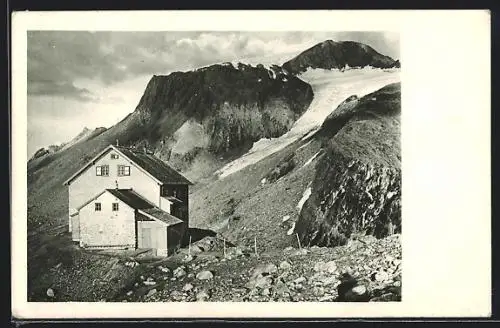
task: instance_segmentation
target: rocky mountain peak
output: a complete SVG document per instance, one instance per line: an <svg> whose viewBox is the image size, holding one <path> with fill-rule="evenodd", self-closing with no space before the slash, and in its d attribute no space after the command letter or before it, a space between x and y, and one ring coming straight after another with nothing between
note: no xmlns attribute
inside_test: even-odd
<svg viewBox="0 0 500 328"><path fill-rule="evenodd" d="M283 64L283 68L294 74L299 74L310 68L333 69L341 69L347 66L352 67L363 67L370 66L376 68L386 68L399 67L399 63L390 57L381 54L371 47L365 44L353 41L340 41L326 40L304 51L294 58Z"/></svg>

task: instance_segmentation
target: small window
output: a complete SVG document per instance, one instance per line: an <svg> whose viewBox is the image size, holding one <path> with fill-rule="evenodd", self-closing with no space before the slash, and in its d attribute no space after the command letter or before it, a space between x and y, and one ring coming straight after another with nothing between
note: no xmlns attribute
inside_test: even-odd
<svg viewBox="0 0 500 328"><path fill-rule="evenodd" d="M101 203L95 203L95 211L101 211Z"/></svg>
<svg viewBox="0 0 500 328"><path fill-rule="evenodd" d="M112 210L114 211L118 211L119 209L119 204L117 203L112 203Z"/></svg>
<svg viewBox="0 0 500 328"><path fill-rule="evenodd" d="M119 157L119 155L117 154L113 154L115 153L111 154L111 159L118 159Z"/></svg>
<svg viewBox="0 0 500 328"><path fill-rule="evenodd" d="M103 165L101 166L97 166L96 169L96 175L99 176L109 176L109 166L107 165Z"/></svg>
<svg viewBox="0 0 500 328"><path fill-rule="evenodd" d="M130 174L130 166L120 165L118 165L118 176L129 176Z"/></svg>

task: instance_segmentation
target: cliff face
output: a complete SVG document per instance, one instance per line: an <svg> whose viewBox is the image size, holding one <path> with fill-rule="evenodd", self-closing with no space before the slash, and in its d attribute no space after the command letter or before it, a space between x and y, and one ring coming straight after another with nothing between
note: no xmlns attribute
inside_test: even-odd
<svg viewBox="0 0 500 328"><path fill-rule="evenodd" d="M302 208L296 227L303 244L308 245L333 246L342 245L354 234L369 234L381 237L401 232L401 189L400 146L400 83L389 85L360 99L351 97L338 107L326 120L316 137L321 140L325 153L318 162L314 179L311 188L311 195Z"/></svg>
<svg viewBox="0 0 500 328"><path fill-rule="evenodd" d="M371 66L377 68L385 68L400 67L400 63L389 57L381 54L369 46L361 43L350 41L335 42L331 40L327 40L308 49L289 61L283 64L283 68L294 74L298 74L310 68L333 69L341 69L347 66L352 67L360 67Z"/></svg>
<svg viewBox="0 0 500 328"><path fill-rule="evenodd" d="M261 65L253 66L242 64L228 64L215 65L188 72L176 72L166 76L154 76L150 81L136 109L137 114L143 125L148 126L146 140L154 148L167 148L173 154L184 154L197 148L203 148L214 154L220 155L250 147L254 141L264 138L277 137L286 132L300 115L306 110L313 98L312 89L307 83L285 72L278 65L267 69Z"/></svg>

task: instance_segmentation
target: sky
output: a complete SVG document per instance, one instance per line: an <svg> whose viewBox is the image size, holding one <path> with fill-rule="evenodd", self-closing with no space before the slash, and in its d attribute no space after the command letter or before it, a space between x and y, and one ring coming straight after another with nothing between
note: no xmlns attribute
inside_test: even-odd
<svg viewBox="0 0 500 328"><path fill-rule="evenodd" d="M39 148L71 140L84 128L111 127L135 109L152 74L165 75L175 71L183 71L222 62L239 60L247 63L280 64L318 43L326 40L362 42L371 46L380 53L399 60L399 34L390 32L181 32L97 32L75 31L29 31L27 37L27 70L28 158Z"/></svg>

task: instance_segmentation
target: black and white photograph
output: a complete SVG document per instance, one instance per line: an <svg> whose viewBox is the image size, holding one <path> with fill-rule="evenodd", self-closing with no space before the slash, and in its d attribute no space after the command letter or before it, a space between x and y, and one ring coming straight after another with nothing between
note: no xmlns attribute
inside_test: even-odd
<svg viewBox="0 0 500 328"><path fill-rule="evenodd" d="M403 256L403 242L407 233L416 233L403 222L403 183L402 165L406 160L402 142L402 115L412 115L402 102L405 91L405 58L401 50L403 35L399 29L263 30L201 28L197 30L128 30L94 29L27 29L26 34L26 155L26 298L28 303L192 303L196 302L287 303L403 303L406 278L403 265L418 258ZM409 275L415 287L415 273Z"/></svg>
<svg viewBox="0 0 500 328"><path fill-rule="evenodd" d="M31 301L152 302L179 301L399 301L401 297L401 192L399 42L398 32L131 32L29 31L28 36L28 243L28 294Z"/></svg>

